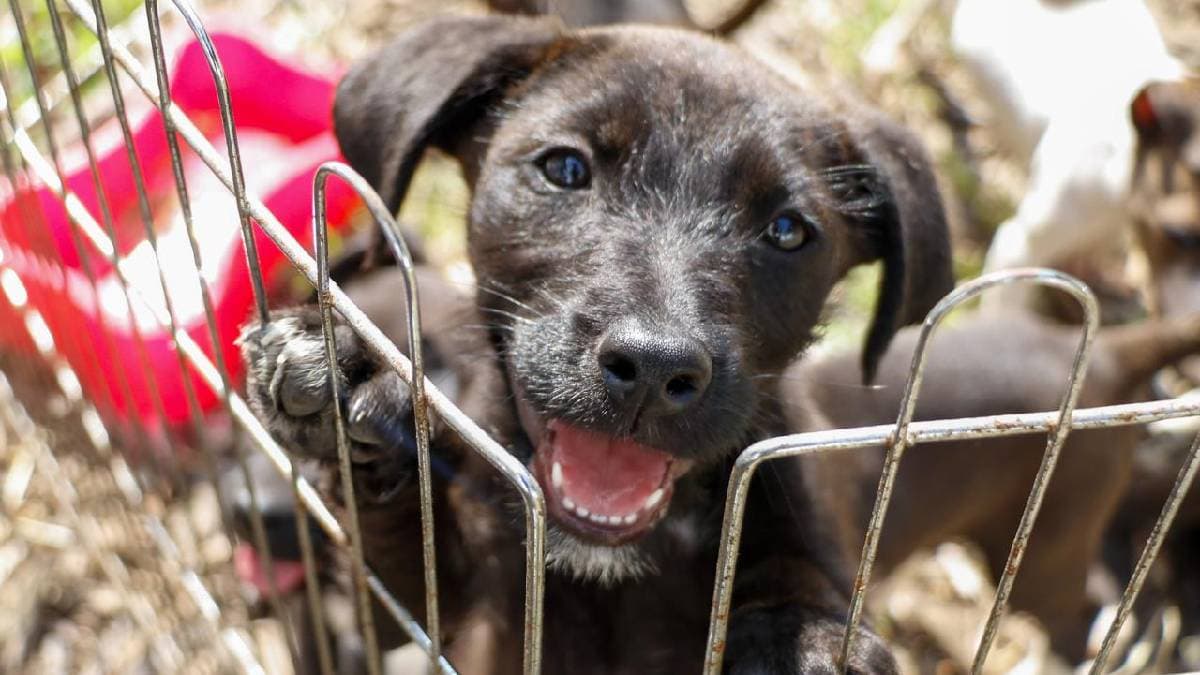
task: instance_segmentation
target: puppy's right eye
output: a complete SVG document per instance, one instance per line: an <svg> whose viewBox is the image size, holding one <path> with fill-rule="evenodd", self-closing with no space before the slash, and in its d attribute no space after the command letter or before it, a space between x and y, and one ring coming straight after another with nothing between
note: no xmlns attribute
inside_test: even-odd
<svg viewBox="0 0 1200 675"><path fill-rule="evenodd" d="M543 174L547 180L556 186L566 189L578 190L586 188L590 183L590 169L585 158L579 151L567 148L559 148L548 151L541 159L540 163Z"/></svg>

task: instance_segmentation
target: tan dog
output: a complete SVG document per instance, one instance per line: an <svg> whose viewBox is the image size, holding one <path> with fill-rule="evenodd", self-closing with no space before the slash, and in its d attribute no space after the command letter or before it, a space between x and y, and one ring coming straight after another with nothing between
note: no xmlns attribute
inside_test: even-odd
<svg viewBox="0 0 1200 675"><path fill-rule="evenodd" d="M880 544L877 570L884 574L916 550L958 536L978 542L998 579L1045 447L1044 433L986 440L923 444L908 449L899 471L894 495ZM1085 592L1088 570L1097 557L1103 534L1128 482L1133 450L1145 433L1138 427L1072 432L1065 444L1013 591L1011 606L1031 612L1046 626L1056 652L1074 661L1083 658L1085 637L1094 612ZM1053 325L1028 313L986 314L947 329L934 340L916 412L918 420L1055 410L1064 391L1078 336L1076 328ZM916 328L902 331L881 366L877 387L860 387L853 376L853 358L844 354L804 362L790 369L780 385L794 418L803 418L818 410L832 427L845 428L895 422L917 335ZM1189 317L1100 329L1079 402L1080 408L1145 400L1150 378L1165 365L1200 350L1200 314ZM846 547L857 556L884 458L882 449L863 453L842 453L818 461L829 476L825 483L844 506L839 515L855 525Z"/></svg>

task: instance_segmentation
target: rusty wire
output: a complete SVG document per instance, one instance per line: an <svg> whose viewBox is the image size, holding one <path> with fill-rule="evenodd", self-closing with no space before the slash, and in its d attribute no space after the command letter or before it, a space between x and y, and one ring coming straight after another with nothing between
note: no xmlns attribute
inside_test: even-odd
<svg viewBox="0 0 1200 675"><path fill-rule="evenodd" d="M130 477L122 457L111 455L112 449L104 426L89 422L99 418L92 404L86 400L66 359L58 353L53 334L33 335L30 326L46 326L37 309L29 306L20 279L8 282L0 293L10 305L21 314L43 360L54 367L60 390L79 415L90 441L101 457L108 457L110 469L115 483L125 487L122 491L128 503L135 507L142 502L142 493L135 480ZM31 431L27 434L36 439L38 462L57 487L53 494L61 509L76 525L84 546L107 578L130 597L141 597L128 591L130 573L119 555L103 553L92 535L99 528L76 508L78 497L72 484L63 476L54 453L46 438ZM180 580L185 590L196 604L211 631L226 647L245 673L261 673L262 669L241 634L229 626L224 626L220 609L205 583L193 569L181 565ZM4 374L0 371L0 413L9 418L10 425L17 429L33 429L35 425L13 393ZM173 541L157 519L148 515L142 521L166 559L179 561L180 557ZM186 658L169 635L162 635L155 643L160 659L177 669ZM153 608L140 603L131 609L135 621L153 634L159 632L153 621ZM0 272L11 271L0 256Z"/></svg>
<svg viewBox="0 0 1200 675"><path fill-rule="evenodd" d="M1180 505L1186 497L1200 467L1200 434L1198 434L1178 475L1169 496L1158 517L1139 557L1133 574L1124 591L1115 616L1105 635L1099 651L1089 671L1093 675L1100 675L1112 653L1121 629L1129 615L1174 519Z"/></svg>
<svg viewBox="0 0 1200 675"><path fill-rule="evenodd" d="M152 79L121 41L113 40L99 0L61 0L98 38L100 63L83 66L83 79L106 73L138 191L138 208L152 248L155 244L150 211L118 80L118 67L163 115L175 184L192 251L214 355L212 360L177 323L161 262L155 256L166 307L165 314L127 281L99 179L74 66L96 60L95 51L71 63L55 0L47 0L65 81L101 206L100 223L68 189L54 136L52 115L57 105L46 93L53 85L39 81L18 0L9 0L35 90L32 103L14 112L6 79L0 76L9 128L3 138L5 171L14 190L20 173L31 171L62 203L69 217L71 235L94 292L99 297L83 242L111 260L124 297L131 330L141 345L133 306L145 306L173 340L195 426L199 414L187 371L189 366L218 397L237 430L290 481L296 500L297 525L322 673L332 672L312 543L304 520L311 516L337 546L353 551L357 606L373 673L378 667L378 651L367 593L372 595L444 673L454 670L441 654L429 450L428 410L433 410L520 492L524 505L526 537L524 673L540 673L543 609L546 513L543 493L527 468L462 413L422 373L418 293L410 259L398 236L394 219L363 179L343 164L329 163L319 169L313 191L315 260L255 195L246 190L228 88L216 50L196 11L187 0L171 1L201 45L217 90L227 159L223 159L190 119L171 101L156 0L145 2L154 74ZM253 230L255 223L318 291L328 365L334 365L333 311L412 388L418 452L427 624L423 629L387 590L363 559L343 418L335 404L339 459L349 520L344 527L235 392L218 344L211 297L203 276L178 138L182 137L235 199L259 322L271 320ZM1061 447L1071 429L1111 427L1200 414L1200 397L1074 410L1096 323L1094 299L1077 281L1049 271L1026 271L986 277L947 296L927 318L914 357L899 419L895 424L785 436L756 443L745 450L735 462L726 501L704 672L720 672L747 493L752 475L764 461L883 444L888 448L856 580L842 650L842 666L852 645L898 465L906 448L919 443L1049 431L1046 450L1018 528L972 668L981 671ZM1062 404L1056 412L921 422L912 422L929 340L942 318L961 302L997 284L1032 281L1070 292L1084 307L1086 319ZM401 263L409 299L408 332L411 355L405 356L329 279L324 194L327 177L336 176L359 194ZM1142 553L1091 672L1102 672L1149 568L1200 465L1200 441L1198 437ZM274 584L257 497L242 454L237 455L251 501L253 537ZM150 369L145 368L147 381L165 441L170 442L165 412ZM39 122L45 133L51 161L43 156L27 132ZM245 657L251 650L222 631L230 652ZM171 555L170 539L163 530L160 543L165 555ZM210 603L204 613L219 627L220 617ZM21 166L14 166L7 154L15 145ZM133 408L128 382L118 388ZM102 328L112 354L112 333ZM329 378L338 402L337 377Z"/></svg>
<svg viewBox="0 0 1200 675"><path fill-rule="evenodd" d="M422 383L431 404L456 431L521 493L525 508L527 574L525 648L526 673L540 671L541 620L545 547L545 507L540 488L528 470L457 409L426 379ZM136 60L122 45L114 44L109 47L111 56L220 180L237 198L244 227L252 218L314 286L318 283L317 265L256 197L246 194L238 160L225 166L199 129L173 104L162 108L163 95L158 82L151 82ZM231 388L222 368L215 367L195 342L135 289L126 289L126 296L144 306L173 336L178 350L212 390L227 398L234 418L255 445L270 458L278 470L292 477L302 504L337 544L346 545L350 538L307 482L293 475L293 464ZM98 250L119 257L111 237L104 233L81 202L51 170L30 138L17 134L18 151L30 161L36 175L61 199L72 222L79 226ZM407 382L413 382L410 363L335 286L331 291L331 303L347 321ZM368 588L418 644L432 653L437 652L426 634L372 574L366 578ZM174 0L213 63L218 63L215 50L195 13L186 2ZM107 32L101 17L79 0L66 0L67 7L96 35ZM231 161L238 157L227 94L220 104ZM251 272L259 277L257 258L247 249ZM269 316L263 303L259 305L259 317ZM445 659L438 659L444 670L451 669ZM217 79L219 93L224 78ZM161 68L161 60L156 58L156 69Z"/></svg>
<svg viewBox="0 0 1200 675"><path fill-rule="evenodd" d="M314 223L314 247L319 270L318 297L322 314L322 330L326 348L326 366L331 374L337 371L336 347L333 328L328 256L328 229L325 194L328 180L332 175L350 186L363 201L392 252L403 274L408 301L407 333L412 374L411 391L417 450L423 564L426 607L426 631L429 641L428 653L432 667L438 667L441 659L441 635L439 618L432 485L429 451L429 424L421 341L420 305L413 261L394 219L375 192L364 179L343 163L329 162L319 167L314 178L313 201ZM335 405L335 424L337 428L339 462L341 466L343 489L348 496L353 529L357 529L357 513L354 504L349 453L342 414ZM364 584L360 591L360 612L368 613L363 576L360 572L362 563L361 541L355 536L352 541L356 567L355 582ZM330 377L332 400L339 401L337 377Z"/></svg>
<svg viewBox="0 0 1200 675"><path fill-rule="evenodd" d="M857 429L812 432L769 439L750 446L738 458L732 471L725 505L704 672L708 675L718 675L723 661L741 535L751 478L764 461L882 445L889 447L854 589L851 614L843 638L840 666L843 672L869 578L876 546L902 450L917 443L986 438L1037 432L1050 432L1046 451L1011 548L1008 564L1003 575L972 668L975 673L981 669L1020 563L1023 547L1031 533L1042 498L1062 444L1070 429L1113 427L1200 414L1200 395L1171 400L1074 410L1074 406L1097 320L1094 296L1078 280L1052 270L1012 270L989 275L963 285L940 302L927 316L913 360L898 423ZM1016 414L912 423L912 418L930 337L942 319L951 309L989 288L1015 282L1030 282L1054 287L1069 293L1084 307L1086 319L1063 404L1057 413ZM1164 509L1162 523L1164 536L1175 511ZM1134 577L1126 591L1135 593L1142 580ZM1112 629L1117 631L1124 616L1119 616Z"/></svg>
<svg viewBox="0 0 1200 675"><path fill-rule="evenodd" d="M1028 282L1060 290L1069 294L1082 306L1084 321L1066 392L1061 403L1057 420L1048 440L1044 457L1012 545L1009 557L972 666L973 673L980 672L994 638L1045 492L1059 453L1070 430L1070 416L1075 406L1082 383L1082 378L1099 323L1098 308L1094 295L1080 282L1063 274L1047 270L1016 270L1004 273L988 275L960 287L940 301L928 314L922 326L912 360L895 432L889 442L854 585L848 620L839 657L839 667L845 673L861 612L896 475L903 452L912 444L909 434L924 373L930 343L937 328L951 311L963 303L997 286Z"/></svg>
<svg viewBox="0 0 1200 675"><path fill-rule="evenodd" d="M367 666L370 675L380 675L381 662L366 580L366 568L349 445L341 403L342 399L339 386L337 348L334 334L329 272L328 234L325 205L325 187L330 168L322 166L315 175L313 196L314 208L314 243L318 272L317 292L321 316L323 342L333 413L342 496L346 506L350 541L353 582L358 618L365 637ZM439 644L436 632L429 632L430 654L434 661ZM422 529L425 534L429 524L424 520L427 505L422 503ZM414 320L416 307L410 306L410 330ZM414 379L421 375L415 360L413 365ZM427 589L427 598L435 598L436 590ZM430 559L424 561L428 582ZM432 603L436 610L436 599Z"/></svg>

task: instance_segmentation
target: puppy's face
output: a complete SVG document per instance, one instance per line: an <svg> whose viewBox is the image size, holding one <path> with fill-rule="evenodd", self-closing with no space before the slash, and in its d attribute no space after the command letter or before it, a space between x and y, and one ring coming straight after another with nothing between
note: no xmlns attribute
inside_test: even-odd
<svg viewBox="0 0 1200 675"><path fill-rule="evenodd" d="M559 524L576 535L603 544L625 543L647 531L669 510L674 483L689 467L722 458L749 441L764 375L777 371L807 343L831 286L855 259L857 232L844 221L830 179L839 132L814 101L795 97L731 50L670 32L629 29L595 34L526 82L520 101L502 111L477 180L470 220L470 255L482 287L478 300L492 323L526 434L535 450L533 463Z"/></svg>
<svg viewBox="0 0 1200 675"><path fill-rule="evenodd" d="M873 121L859 127L727 45L681 31L626 27L522 38L499 73L520 73L488 95L488 103L457 107L458 127L433 131L433 140L459 154L473 189L468 246L480 288L478 296L524 432L531 467L542 486L553 522L551 559L579 574L607 577L636 571L645 558L637 547L671 511L678 482L730 456L765 430L763 394L779 371L809 342L833 283L852 265L883 257L888 267L868 359L869 368L898 324L920 316L949 284L945 231L937 195L919 153ZM348 128L361 126L368 105L342 98L357 89L353 73L339 95L339 136L348 157L381 186L395 180L369 150ZM503 25L518 32L545 25L508 19ZM925 214L902 214L913 203L922 203ZM496 72L494 64L474 64L467 70Z"/></svg>

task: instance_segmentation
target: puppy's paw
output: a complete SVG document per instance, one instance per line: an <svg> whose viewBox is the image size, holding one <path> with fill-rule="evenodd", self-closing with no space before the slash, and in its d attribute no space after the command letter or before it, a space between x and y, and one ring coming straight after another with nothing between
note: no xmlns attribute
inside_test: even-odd
<svg viewBox="0 0 1200 675"><path fill-rule="evenodd" d="M800 632L798 652L801 665L799 673L838 673L837 662L840 655L845 627L843 623L831 620L814 622ZM846 670L847 675L894 675L898 669L890 650L881 638L865 628L859 627L853 643Z"/></svg>
<svg viewBox="0 0 1200 675"><path fill-rule="evenodd" d="M336 427L320 313L314 306L276 312L271 323L247 325L238 341L247 370L247 396L250 406L278 442L304 457L328 460L337 457ZM339 392L352 460L358 467L370 467L373 476L387 476L393 487L411 472L416 447L413 422L413 409L410 389L391 368L380 367L368 353L360 338L347 326L338 324L334 329Z"/></svg>
<svg viewBox="0 0 1200 675"><path fill-rule="evenodd" d="M796 607L777 607L749 612L739 617L730 631L725 670L729 675L833 675L839 673L838 665L845 623L829 614ZM883 640L867 629L860 627L857 632L846 671L849 675L894 675L898 669L890 651Z"/></svg>

